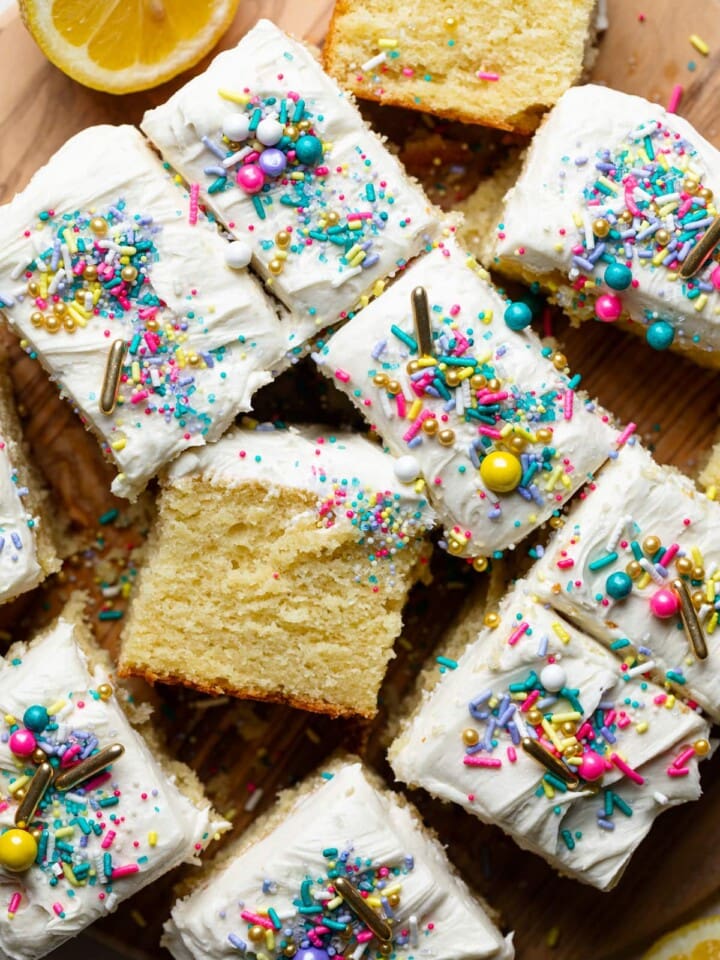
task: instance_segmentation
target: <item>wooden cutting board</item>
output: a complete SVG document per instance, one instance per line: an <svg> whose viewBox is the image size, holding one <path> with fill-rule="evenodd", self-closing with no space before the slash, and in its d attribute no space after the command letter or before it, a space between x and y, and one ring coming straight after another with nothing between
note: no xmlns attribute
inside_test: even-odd
<svg viewBox="0 0 720 960"><path fill-rule="evenodd" d="M616 892L603 894L556 876L539 858L523 853L497 830L420 795L415 798L465 875L500 912L504 928L514 928L519 959L606 960L638 956L658 934L684 920L720 893L720 822L714 807L720 803L720 759L703 764L704 799L663 815L641 847ZM387 710L400 702L426 656L474 582L467 566L440 554L434 558L435 584L415 591L406 615L407 629L383 691L383 710L378 721L367 729L274 706L230 703L176 690L138 691L158 702L157 718L167 731L171 750L198 770L218 808L232 814L237 832L270 804L275 791L302 776L340 743L358 749L385 774L382 724ZM56 611L69 591L79 585L90 590L96 633L114 651L122 621L97 619L104 605L99 582L131 581L153 504L150 494L142 512L132 512L108 493L110 473L96 447L38 367L3 333L29 442L58 505L63 507L85 546L48 585L0 611L0 628L21 637ZM584 385L623 420L634 420L661 461L675 464L689 474L696 472L713 440L720 401L720 377L669 354L652 354L642 342L600 324L572 331L558 317L554 327L573 368L583 373ZM676 82L685 88L679 111L720 147L720 121L716 107L720 84L720 0L609 0L610 28L602 40L592 79L665 103ZM163 100L183 82L179 79L149 93L117 98L81 88L46 61L13 13L0 22L0 201L7 201L70 135L95 122L137 122L146 108ZM439 191L449 207L503 150L507 137L436 123L430 147L412 131L427 130L419 115L371 111L380 126L402 131L401 153L437 196L438 178L446 173L453 188ZM158 932L171 904L173 876L152 886L93 928L93 935L113 944L126 957L161 957ZM301 388L287 375L257 398L258 414L357 423L351 410L308 366L291 375L302 380ZM261 14L314 43L321 44L332 6L330 0L245 0L222 46L232 46ZM698 34L711 46L705 58L690 45L689 34ZM118 518L105 526L98 518L115 507ZM471 152L477 170L462 166Z"/></svg>

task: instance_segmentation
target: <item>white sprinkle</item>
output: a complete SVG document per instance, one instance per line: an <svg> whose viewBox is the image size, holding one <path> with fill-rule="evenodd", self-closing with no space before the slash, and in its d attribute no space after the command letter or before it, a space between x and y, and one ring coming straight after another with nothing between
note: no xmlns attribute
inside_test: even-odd
<svg viewBox="0 0 720 960"><path fill-rule="evenodd" d="M590 218L587 210L583 210L582 217L585 236L585 241L587 250L593 249L595 245L595 239Z"/></svg>
<svg viewBox="0 0 720 960"><path fill-rule="evenodd" d="M648 573L656 584L660 585L664 585L664 579L655 569L654 565L646 558L642 557L638 562L643 569Z"/></svg>
<svg viewBox="0 0 720 960"><path fill-rule="evenodd" d="M105 900L105 905L107 912L112 912L115 908L118 902L118 895L114 892L109 893Z"/></svg>
<svg viewBox="0 0 720 960"><path fill-rule="evenodd" d="M361 65L360 69L364 72L369 71L386 61L387 56L386 52L381 52L371 58Z"/></svg>
<svg viewBox="0 0 720 960"><path fill-rule="evenodd" d="M668 797L662 793L658 791L653 793L653 797L658 804L664 805L668 803Z"/></svg>
<svg viewBox="0 0 720 960"><path fill-rule="evenodd" d="M69 249L67 243L61 243L61 251L66 275L71 278L72 275L72 262Z"/></svg>
<svg viewBox="0 0 720 960"><path fill-rule="evenodd" d="M369 942L364 942L366 943L359 944L351 955L352 960L360 960L367 948Z"/></svg>
<svg viewBox="0 0 720 960"><path fill-rule="evenodd" d="M606 552L613 552L626 526L632 523L632 517L628 515L625 515L617 521L611 532L606 545Z"/></svg>
<svg viewBox="0 0 720 960"><path fill-rule="evenodd" d="M223 167L227 169L236 165L242 161L248 154L252 152L252 148L250 146L246 146L222 160Z"/></svg>
<svg viewBox="0 0 720 960"><path fill-rule="evenodd" d="M255 809L263 795L263 788L256 788L249 797L244 806L244 812L250 812Z"/></svg>
<svg viewBox="0 0 720 960"><path fill-rule="evenodd" d="M16 280L20 278L25 269L26 264L22 263L18 263L12 270L10 275L12 280Z"/></svg>
<svg viewBox="0 0 720 960"><path fill-rule="evenodd" d="M655 660L648 660L629 669L623 673L623 677L628 678L634 678L634 677L645 673L655 668Z"/></svg>
<svg viewBox="0 0 720 960"><path fill-rule="evenodd" d="M417 947L419 943L418 928L418 921L416 915L412 914L409 918L408 922L409 930L410 943L413 947Z"/></svg>
<svg viewBox="0 0 720 960"><path fill-rule="evenodd" d="M59 286L64 279L66 275L64 268L59 268L52 279L49 285L48 290L49 294L53 295L57 290Z"/></svg>

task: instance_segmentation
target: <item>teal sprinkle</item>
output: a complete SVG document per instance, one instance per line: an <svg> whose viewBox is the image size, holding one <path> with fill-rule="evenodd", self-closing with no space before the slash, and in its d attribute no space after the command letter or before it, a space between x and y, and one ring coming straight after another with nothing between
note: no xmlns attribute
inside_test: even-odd
<svg viewBox="0 0 720 960"><path fill-rule="evenodd" d="M392 324L390 329L394 336L401 341L414 353L418 353L418 344L414 337L408 334L395 324Z"/></svg>
<svg viewBox="0 0 720 960"><path fill-rule="evenodd" d="M612 642L610 645L611 650L619 650L631 645L629 639L625 638L621 638Z"/></svg>
<svg viewBox="0 0 720 960"><path fill-rule="evenodd" d="M282 929L282 923L276 911L272 906L268 910L268 916L272 923L275 930L279 930Z"/></svg>
<svg viewBox="0 0 720 960"><path fill-rule="evenodd" d="M617 552L613 551L590 562L588 566L590 570L595 571L602 569L616 561L618 558Z"/></svg>
<svg viewBox="0 0 720 960"><path fill-rule="evenodd" d="M437 656L436 661L443 666L453 670L457 668L458 664L456 660L443 656Z"/></svg>
<svg viewBox="0 0 720 960"><path fill-rule="evenodd" d="M642 549L640 545L636 539L631 542L631 548L634 558L638 561L643 558L643 554Z"/></svg>
<svg viewBox="0 0 720 960"><path fill-rule="evenodd" d="M611 793L613 803L626 817L631 817L633 813L632 809L621 796L614 792L608 791L608 793Z"/></svg>
<svg viewBox="0 0 720 960"><path fill-rule="evenodd" d="M685 685L687 681L683 675L677 672L672 670L667 670L666 675L667 679L677 684L681 685Z"/></svg>
<svg viewBox="0 0 720 960"><path fill-rule="evenodd" d="M262 220L266 220L266 215L264 206L259 196L253 194L252 200L254 208L258 216Z"/></svg>
<svg viewBox="0 0 720 960"><path fill-rule="evenodd" d="M567 792L567 784L562 780L548 771L543 778L546 782L556 789L563 793Z"/></svg>
<svg viewBox="0 0 720 960"><path fill-rule="evenodd" d="M123 611L119 610L104 610L99 612L98 617L99 621L106 621L117 620L122 619L123 615Z"/></svg>
<svg viewBox="0 0 720 960"><path fill-rule="evenodd" d="M561 831L561 836L567 847L571 852L575 847L575 841L570 831L566 829Z"/></svg>
<svg viewBox="0 0 720 960"><path fill-rule="evenodd" d="M119 798L115 796L109 796L99 800L99 805L104 808L114 806L119 804Z"/></svg>

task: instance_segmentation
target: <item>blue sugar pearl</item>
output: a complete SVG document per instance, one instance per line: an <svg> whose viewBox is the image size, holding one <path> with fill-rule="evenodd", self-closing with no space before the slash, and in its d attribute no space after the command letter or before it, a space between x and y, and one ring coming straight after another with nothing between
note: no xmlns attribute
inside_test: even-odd
<svg viewBox="0 0 720 960"><path fill-rule="evenodd" d="M514 331L521 331L530 325L532 320L532 310L525 302L515 302L508 305L504 314L504 319L507 326Z"/></svg>
<svg viewBox="0 0 720 960"><path fill-rule="evenodd" d="M606 591L609 596L615 600L619 600L623 599L629 595L632 589L632 581L629 575L624 572L616 572L609 575L606 581Z"/></svg>
<svg viewBox="0 0 720 960"><path fill-rule="evenodd" d="M26 709L23 715L23 725L28 729L37 733L43 732L46 728L49 722L49 715L47 709L41 705L32 705Z"/></svg>
<svg viewBox="0 0 720 960"><path fill-rule="evenodd" d="M630 284L632 280L632 272L626 265L619 263L610 263L606 269L604 275L604 280L608 287L615 290L625 290Z"/></svg>
<svg viewBox="0 0 720 960"><path fill-rule="evenodd" d="M309 165L313 165L317 163L322 159L323 153L321 141L317 137L308 134L299 137L295 144L295 150L297 158L302 164Z"/></svg>
<svg viewBox="0 0 720 960"><path fill-rule="evenodd" d="M673 326L666 321L661 320L652 323L647 329L646 338L649 345L656 350L664 350L669 348L673 341L675 332Z"/></svg>

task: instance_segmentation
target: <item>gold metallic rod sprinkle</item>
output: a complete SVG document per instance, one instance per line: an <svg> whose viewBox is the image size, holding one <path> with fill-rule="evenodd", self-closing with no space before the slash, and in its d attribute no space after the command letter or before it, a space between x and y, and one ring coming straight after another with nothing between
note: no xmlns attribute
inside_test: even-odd
<svg viewBox="0 0 720 960"><path fill-rule="evenodd" d="M579 778L566 767L562 760L551 753L539 742L534 740L529 737L525 737L520 741L524 751L541 764L551 773L564 781L570 790L578 787L580 782Z"/></svg>
<svg viewBox="0 0 720 960"><path fill-rule="evenodd" d="M106 767L120 758L124 752L124 746L120 744L112 744L73 767L62 773L55 779L55 787L61 791L69 790L98 774Z"/></svg>
<svg viewBox="0 0 720 960"><path fill-rule="evenodd" d="M696 245L690 252L681 266L679 273L681 278L686 279L693 277L702 267L712 254L720 239L720 217L716 217Z"/></svg>
<svg viewBox="0 0 720 960"><path fill-rule="evenodd" d="M21 828L27 828L40 802L53 779L54 770L50 763L42 762L37 768L26 790L25 796L15 812L15 825Z"/></svg>
<svg viewBox="0 0 720 960"><path fill-rule="evenodd" d="M107 415L113 414L116 404L126 346L124 339L117 339L112 343L106 365L100 398L100 410Z"/></svg>
<svg viewBox="0 0 720 960"><path fill-rule="evenodd" d="M672 581L672 586L680 602L680 609L681 617L685 631L697 659L704 660L708 657L708 650L702 627L698 619L687 584L682 579L678 578Z"/></svg>
<svg viewBox="0 0 720 960"><path fill-rule="evenodd" d="M425 288L418 286L412 292L411 298L415 329L419 352L419 356L433 356L432 329L430 319L427 295Z"/></svg>
<svg viewBox="0 0 720 960"><path fill-rule="evenodd" d="M379 940L386 942L392 940L392 932L389 924L380 917L367 903L352 883L342 876L333 881L334 887L341 895L348 906Z"/></svg>

